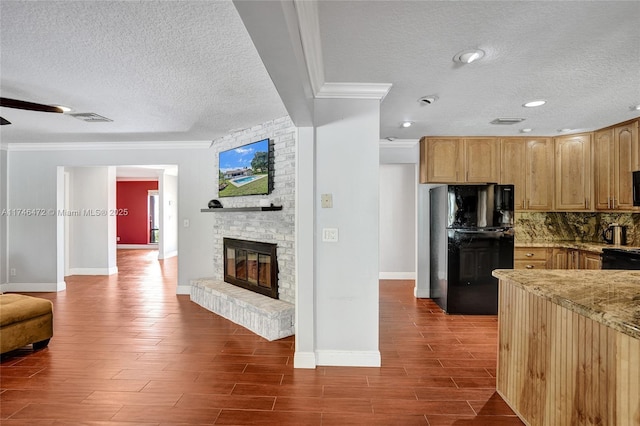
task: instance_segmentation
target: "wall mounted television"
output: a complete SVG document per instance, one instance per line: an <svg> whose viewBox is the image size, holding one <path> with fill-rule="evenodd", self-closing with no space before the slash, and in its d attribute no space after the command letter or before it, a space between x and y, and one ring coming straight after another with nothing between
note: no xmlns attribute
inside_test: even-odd
<svg viewBox="0 0 640 426"><path fill-rule="evenodd" d="M270 139L264 139L255 142L224 151L219 152L219 198L226 197L260 195L270 194L272 187L272 160Z"/></svg>

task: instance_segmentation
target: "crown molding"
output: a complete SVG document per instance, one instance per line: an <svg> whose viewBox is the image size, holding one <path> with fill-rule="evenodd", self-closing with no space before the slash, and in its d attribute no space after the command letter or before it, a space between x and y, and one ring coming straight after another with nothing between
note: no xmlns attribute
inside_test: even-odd
<svg viewBox="0 0 640 426"><path fill-rule="evenodd" d="M318 5L316 1L300 0L294 0L293 5L296 13L299 35L303 53L305 59L308 76L311 87L314 94L318 93L322 87L325 81L319 22L318 13Z"/></svg>
<svg viewBox="0 0 640 426"><path fill-rule="evenodd" d="M419 141L418 139L398 139L390 141L384 139L379 142L380 148L409 149L415 148Z"/></svg>
<svg viewBox="0 0 640 426"><path fill-rule="evenodd" d="M331 98L338 99L376 99L382 101L391 88L392 84L388 83L324 83L319 91L316 95L316 98L323 99Z"/></svg>
<svg viewBox="0 0 640 426"><path fill-rule="evenodd" d="M300 0L294 0L293 4L295 9L300 40L305 61L309 80L315 98L320 99L376 99L382 101L389 91L392 85L384 83L325 83L324 67L320 31L318 7L318 1Z"/></svg>
<svg viewBox="0 0 640 426"><path fill-rule="evenodd" d="M98 150L140 150L185 149L208 149L211 145L211 141L185 141L177 142L173 141L163 142L132 141L128 142L74 142L52 143L8 143L8 151L75 151Z"/></svg>

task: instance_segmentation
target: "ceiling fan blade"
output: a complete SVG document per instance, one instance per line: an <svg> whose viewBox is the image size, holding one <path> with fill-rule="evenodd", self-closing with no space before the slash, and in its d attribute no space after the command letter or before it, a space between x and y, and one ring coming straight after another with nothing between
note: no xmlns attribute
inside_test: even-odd
<svg viewBox="0 0 640 426"><path fill-rule="evenodd" d="M33 111L44 112L63 113L64 111L59 107L41 104L18 100L0 97L0 106L10 108L20 109Z"/></svg>
<svg viewBox="0 0 640 426"><path fill-rule="evenodd" d="M0 118L0 125L7 125L12 123L7 120L1 117Z"/></svg>

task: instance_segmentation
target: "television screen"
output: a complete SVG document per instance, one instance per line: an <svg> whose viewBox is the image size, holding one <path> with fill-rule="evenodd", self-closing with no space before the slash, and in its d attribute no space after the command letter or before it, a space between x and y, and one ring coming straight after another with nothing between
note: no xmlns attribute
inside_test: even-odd
<svg viewBox="0 0 640 426"><path fill-rule="evenodd" d="M226 197L269 194L270 190L270 172L269 139L265 139L225 151L219 152L219 197Z"/></svg>

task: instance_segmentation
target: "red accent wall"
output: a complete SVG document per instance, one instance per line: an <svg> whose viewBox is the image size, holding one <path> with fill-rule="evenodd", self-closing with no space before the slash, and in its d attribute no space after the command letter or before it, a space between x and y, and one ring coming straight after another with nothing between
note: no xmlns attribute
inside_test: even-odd
<svg viewBox="0 0 640 426"><path fill-rule="evenodd" d="M158 190L158 181L117 181L116 194L116 205L118 210L127 209L127 215L121 214L117 216L117 236L120 238L118 244L147 244L149 241L149 229L148 194L148 190Z"/></svg>

